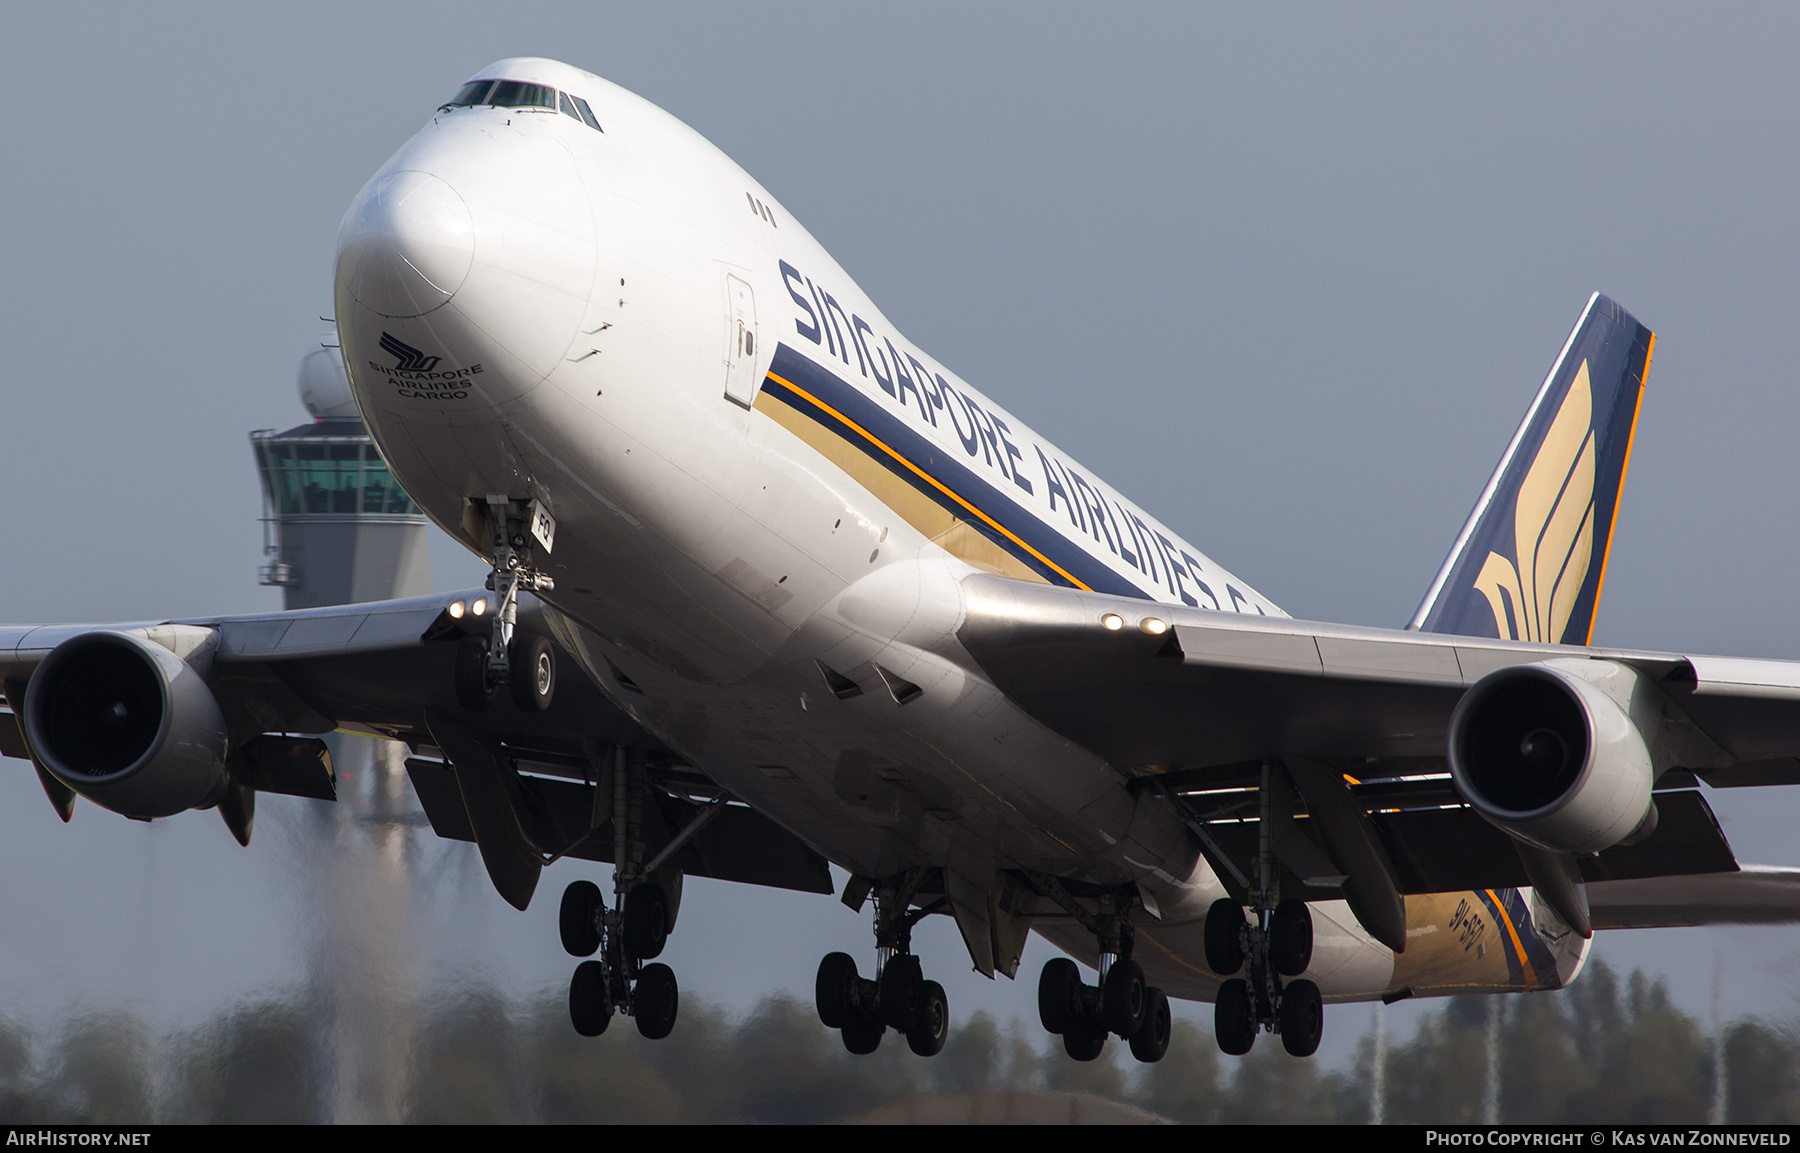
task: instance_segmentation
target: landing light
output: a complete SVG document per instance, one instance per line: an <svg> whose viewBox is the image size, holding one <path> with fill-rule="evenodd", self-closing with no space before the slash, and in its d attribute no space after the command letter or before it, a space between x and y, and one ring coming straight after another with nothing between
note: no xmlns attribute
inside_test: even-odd
<svg viewBox="0 0 1800 1153"><path fill-rule="evenodd" d="M1169 626L1165 621L1154 617L1146 617L1140 623L1140 627L1146 634L1157 635L1165 633Z"/></svg>
<svg viewBox="0 0 1800 1153"><path fill-rule="evenodd" d="M1117 631L1123 628L1124 622L1123 618L1119 614L1113 613L1107 613L1101 619L1102 626L1110 631Z"/></svg>
<svg viewBox="0 0 1800 1153"><path fill-rule="evenodd" d="M487 603L484 597L471 602L470 609L473 615L478 617L484 615L487 608Z"/></svg>
<svg viewBox="0 0 1800 1153"><path fill-rule="evenodd" d="M448 613L452 619L461 619L465 612L465 602L457 601L451 604L448 608Z"/></svg>

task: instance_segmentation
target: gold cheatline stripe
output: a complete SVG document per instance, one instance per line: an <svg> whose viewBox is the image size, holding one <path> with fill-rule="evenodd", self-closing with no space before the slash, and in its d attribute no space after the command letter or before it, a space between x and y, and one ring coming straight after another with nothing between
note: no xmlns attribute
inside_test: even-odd
<svg viewBox="0 0 1800 1153"><path fill-rule="evenodd" d="M1507 929L1524 971L1535 987L1542 984L1527 957L1518 932L1506 911L1503 902L1492 889L1486 889L1486 893L1493 900L1495 909L1499 914Z"/></svg>
<svg viewBox="0 0 1800 1153"><path fill-rule="evenodd" d="M1644 362L1639 374L1639 391L1626 448L1602 560L1602 568L1597 585L1586 637L1583 642L1583 646L1591 644L1592 635L1604 586L1610 555L1611 538L1616 533L1616 515L1623 496L1624 484L1628 469L1649 368L1654 348L1655 334L1651 333L1647 344Z"/></svg>
<svg viewBox="0 0 1800 1153"><path fill-rule="evenodd" d="M797 385L770 371L767 377L794 392L838 419L961 506L1015 543L1083 591L1093 591L1090 587L1073 576L1020 538L927 473L851 419Z"/></svg>

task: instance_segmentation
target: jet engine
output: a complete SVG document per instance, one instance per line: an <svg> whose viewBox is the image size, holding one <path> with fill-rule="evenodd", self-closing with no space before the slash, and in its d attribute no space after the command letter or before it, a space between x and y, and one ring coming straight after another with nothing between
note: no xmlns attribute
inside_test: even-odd
<svg viewBox="0 0 1800 1153"><path fill-rule="evenodd" d="M162 817L215 803L227 789L227 730L218 703L199 673L172 652L146 639L124 632L96 631L78 635L58 645L36 668L24 696L23 721L32 750L47 770L75 792L108 809L139 819Z"/></svg>
<svg viewBox="0 0 1800 1153"><path fill-rule="evenodd" d="M1590 680L1550 662L1503 668L1483 678L1465 694L1451 717L1449 759L1454 783L1463 797L1490 822L1520 841L1557 852L1585 855L1642 839L1655 830L1657 811L1650 797L1656 773L1644 733L1615 699ZM1636 673L1607 662L1593 662L1614 680L1635 683Z"/></svg>

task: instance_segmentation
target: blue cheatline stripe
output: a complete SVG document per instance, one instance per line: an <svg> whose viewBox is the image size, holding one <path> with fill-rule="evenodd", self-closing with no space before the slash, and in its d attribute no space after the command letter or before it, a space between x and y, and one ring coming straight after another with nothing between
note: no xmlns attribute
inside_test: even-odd
<svg viewBox="0 0 1800 1153"><path fill-rule="evenodd" d="M1512 917L1524 944L1527 957L1541 984L1548 988L1560 987L1561 980L1554 956L1543 940L1538 936L1527 904L1520 890L1515 887L1499 891L1505 905Z"/></svg>
<svg viewBox="0 0 1800 1153"><path fill-rule="evenodd" d="M947 455L943 448L913 429L857 389L782 343L776 351L760 390L843 439L1053 584L1072 588L1076 581L1092 590L1148 600L1152 598L972 470ZM1004 532L969 514L969 510L881 448L882 443L1003 528ZM865 430L866 435L782 382L791 382Z"/></svg>
<svg viewBox="0 0 1800 1153"><path fill-rule="evenodd" d="M1495 926L1502 932L1502 944L1508 964L1509 974L1515 983L1523 982L1527 966L1539 987L1548 989L1561 988L1561 976L1553 954L1537 933L1527 904L1520 890L1516 888L1479 891L1477 895L1495 919Z"/></svg>
<svg viewBox="0 0 1800 1153"><path fill-rule="evenodd" d="M1486 890L1477 890L1476 895L1489 914L1493 928L1499 935L1498 947L1501 951L1506 962L1510 984L1523 987L1525 981L1525 973L1520 953L1514 945L1508 922L1493 894Z"/></svg>

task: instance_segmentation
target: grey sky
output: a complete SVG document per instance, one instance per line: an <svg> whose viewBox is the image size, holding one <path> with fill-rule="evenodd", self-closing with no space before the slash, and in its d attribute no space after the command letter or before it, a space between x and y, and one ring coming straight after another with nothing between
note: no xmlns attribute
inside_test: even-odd
<svg viewBox="0 0 1800 1153"><path fill-rule="evenodd" d="M1427 6L980 5L438 5L284 8L9 5L10 102L0 126L0 348L0 481L13 531L0 559L6 620L113 619L255 609L278 601L255 583L259 507L245 432L299 421L292 369L330 308L329 263L338 220L360 184L470 72L506 54L553 54L625 84L690 122L779 195L909 335L1298 616L1396 625L1408 616L1589 291L1607 291L1659 334L1596 636L1601 643L1800 657L1791 444L1800 416L1791 368L1800 84L1791 65L1800 19L1792 7L1510 6L1495 15ZM300 970L279 895L303 867L274 834L239 852L210 814L140 827L87 807L63 830L23 770L0 785L0 1002L28 1011L121 995L185 1012ZM829 903L724 891L683 911L684 986L742 1004L766 987L808 988L818 954L846 944L866 952L861 922ZM1731 1008L1796 1011L1785 990L1800 931L1615 935L1600 955L1671 972L1686 1005L1708 1007L1714 953L1728 953ZM534 982L562 971L547 897L521 919L472 894L424 935L439 973L467 966ZM1790 834L1800 794L1712 795L1742 859L1800 865ZM949 931L925 955L933 975L967 969ZM433 884L468 885L468 857L445 851ZM1002 985L981 997L1028 1015L1029 989ZM446 546L436 556L442 584L477 572ZM1328 1032L1364 1027L1356 1010L1331 1014Z"/></svg>

